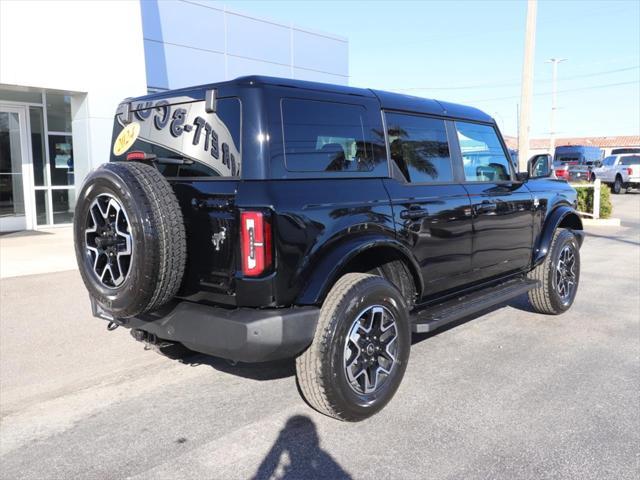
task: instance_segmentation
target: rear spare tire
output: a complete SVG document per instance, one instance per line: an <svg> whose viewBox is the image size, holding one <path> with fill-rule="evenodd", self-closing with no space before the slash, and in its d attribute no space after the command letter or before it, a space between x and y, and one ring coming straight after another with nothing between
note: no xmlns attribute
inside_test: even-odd
<svg viewBox="0 0 640 480"><path fill-rule="evenodd" d="M159 308L176 294L182 281L186 259L186 244L183 218L178 201L170 185L155 167L139 163L123 163L118 162L104 164L88 176L78 197L74 219L74 239L77 262L83 280L90 294L103 309L117 318L126 318Z"/></svg>

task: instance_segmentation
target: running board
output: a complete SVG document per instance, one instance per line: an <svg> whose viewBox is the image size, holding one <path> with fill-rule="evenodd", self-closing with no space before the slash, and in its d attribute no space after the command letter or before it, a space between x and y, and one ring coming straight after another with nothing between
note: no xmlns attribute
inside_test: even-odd
<svg viewBox="0 0 640 480"><path fill-rule="evenodd" d="M518 279L512 280L468 294L460 296L448 301L428 307L412 315L412 332L417 333L423 333L430 332L445 325L481 311L511 299L529 291L540 284L537 280Z"/></svg>

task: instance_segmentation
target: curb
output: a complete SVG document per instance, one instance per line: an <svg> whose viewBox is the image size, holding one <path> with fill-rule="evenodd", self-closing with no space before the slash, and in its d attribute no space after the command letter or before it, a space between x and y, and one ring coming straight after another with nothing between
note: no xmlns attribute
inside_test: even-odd
<svg viewBox="0 0 640 480"><path fill-rule="evenodd" d="M622 224L619 218L596 219L588 218L582 218L583 226L591 226L614 227L618 227Z"/></svg>

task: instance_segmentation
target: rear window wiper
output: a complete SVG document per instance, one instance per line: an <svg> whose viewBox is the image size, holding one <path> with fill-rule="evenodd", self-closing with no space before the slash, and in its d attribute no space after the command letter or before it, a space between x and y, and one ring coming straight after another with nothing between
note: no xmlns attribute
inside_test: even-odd
<svg viewBox="0 0 640 480"><path fill-rule="evenodd" d="M153 162L161 164L176 165L190 165L194 163L194 161L190 159L180 158L162 157L158 157L156 154L139 151L134 151L127 154L126 159L130 161L133 160L146 161Z"/></svg>

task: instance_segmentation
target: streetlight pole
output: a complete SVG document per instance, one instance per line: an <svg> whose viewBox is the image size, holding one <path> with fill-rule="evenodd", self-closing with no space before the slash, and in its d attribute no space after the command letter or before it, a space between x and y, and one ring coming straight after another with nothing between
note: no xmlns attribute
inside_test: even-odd
<svg viewBox="0 0 640 480"><path fill-rule="evenodd" d="M518 140L518 148L519 170L526 171L529 154L529 136L532 92L533 88L533 67L535 47L536 20L537 10L537 0L528 0L527 7L527 12L524 55L522 75L521 97L519 117Z"/></svg>
<svg viewBox="0 0 640 480"><path fill-rule="evenodd" d="M566 58L550 58L546 63L552 63L552 101L550 121L550 134L549 153L554 156L555 144L555 139L556 135L555 126L556 115L557 105L557 72L558 64L567 60Z"/></svg>

